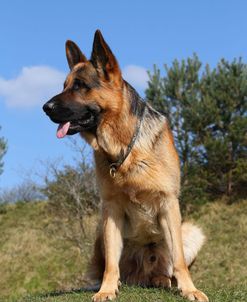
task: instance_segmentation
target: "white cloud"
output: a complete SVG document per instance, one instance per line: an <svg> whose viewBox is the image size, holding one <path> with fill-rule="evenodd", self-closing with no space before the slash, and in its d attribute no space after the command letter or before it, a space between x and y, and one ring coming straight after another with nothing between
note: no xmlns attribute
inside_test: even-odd
<svg viewBox="0 0 247 302"><path fill-rule="evenodd" d="M17 108L27 108L41 105L50 98L61 91L66 75L62 72L48 66L33 66L29 67L23 67L20 73L17 77L11 79L7 79L0 77L0 96L5 102L8 107ZM143 67L132 65L128 65L123 70L123 78L136 88L142 90L147 87L148 76L147 71Z"/></svg>
<svg viewBox="0 0 247 302"><path fill-rule="evenodd" d="M135 88L143 89L147 88L147 83L149 78L147 72L145 68L139 66L133 65L127 65L123 70L123 78L128 82Z"/></svg>
<svg viewBox="0 0 247 302"><path fill-rule="evenodd" d="M15 78L9 79L5 79L0 77L0 97L2 97L8 107L31 107L42 104L54 95L61 91L63 82L65 79L65 74L55 69L48 66L32 66L30 67L23 67L20 74Z"/></svg>

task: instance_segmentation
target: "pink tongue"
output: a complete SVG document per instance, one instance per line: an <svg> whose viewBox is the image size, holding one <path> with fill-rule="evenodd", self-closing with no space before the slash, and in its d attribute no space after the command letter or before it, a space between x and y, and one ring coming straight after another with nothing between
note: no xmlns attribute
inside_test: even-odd
<svg viewBox="0 0 247 302"><path fill-rule="evenodd" d="M63 138L66 135L68 131L70 126L70 122L66 122L66 123L59 124L56 135L58 139L59 138Z"/></svg>

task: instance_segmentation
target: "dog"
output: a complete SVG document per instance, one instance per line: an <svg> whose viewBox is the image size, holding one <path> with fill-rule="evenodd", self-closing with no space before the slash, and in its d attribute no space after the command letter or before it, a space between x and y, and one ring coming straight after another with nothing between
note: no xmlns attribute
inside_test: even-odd
<svg viewBox="0 0 247 302"><path fill-rule="evenodd" d="M175 148L172 134L166 117L144 102L132 86L123 79L119 65L114 55L102 36L101 32L97 30L94 37L93 48L90 61L73 41L66 41L66 54L70 72L65 81L63 91L44 104L43 109L52 121L58 124L57 137L62 138L67 135L78 133L92 146L94 153L97 180L102 204L102 220L100 225L88 276L93 282L102 282L99 290L93 297L93 302L106 301L115 299L119 291L120 280L131 285L167 288L171 287L171 279L175 278L182 295L192 301L208 301L207 295L195 288L188 269L204 242L204 236L199 227L189 223L182 223L179 205L180 179L179 159Z"/></svg>

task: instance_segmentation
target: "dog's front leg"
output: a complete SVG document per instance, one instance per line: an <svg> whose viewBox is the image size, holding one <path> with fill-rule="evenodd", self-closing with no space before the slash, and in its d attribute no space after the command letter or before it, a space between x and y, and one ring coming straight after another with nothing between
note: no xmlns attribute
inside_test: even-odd
<svg viewBox="0 0 247 302"><path fill-rule="evenodd" d="M191 301L195 300L204 302L208 301L207 296L202 292L196 289L190 276L188 268L185 262L182 241L181 222L181 218L178 199L174 196L166 196L162 205L160 215L160 224L161 224L170 254L173 265L173 274L177 281L178 287L181 291L183 296L187 298Z"/></svg>
<svg viewBox="0 0 247 302"><path fill-rule="evenodd" d="M104 241L105 263L105 269L102 284L99 292L94 295L93 300L95 302L99 302L111 300L115 299L118 292L119 280L120 276L119 267L119 262L121 255L123 245L122 234L124 216L119 205L114 202L103 202L103 237Z"/></svg>

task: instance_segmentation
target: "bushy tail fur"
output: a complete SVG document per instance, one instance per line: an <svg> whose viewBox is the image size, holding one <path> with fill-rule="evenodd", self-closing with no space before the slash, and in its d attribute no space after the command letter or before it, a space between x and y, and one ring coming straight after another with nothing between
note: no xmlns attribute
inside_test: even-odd
<svg viewBox="0 0 247 302"><path fill-rule="evenodd" d="M182 224L182 237L184 252L185 259L187 266L191 265L195 259L198 253L205 241L205 237L201 229L195 225L189 222L186 222Z"/></svg>

